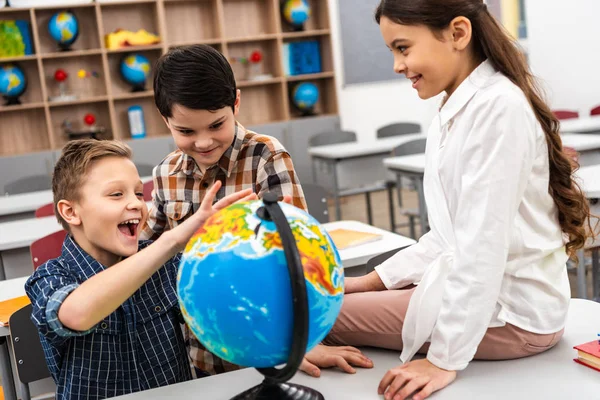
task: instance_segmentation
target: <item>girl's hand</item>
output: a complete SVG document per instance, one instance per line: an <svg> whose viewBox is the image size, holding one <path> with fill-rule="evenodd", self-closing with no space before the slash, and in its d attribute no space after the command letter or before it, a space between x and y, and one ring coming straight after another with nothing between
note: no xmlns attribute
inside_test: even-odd
<svg viewBox="0 0 600 400"><path fill-rule="evenodd" d="M373 362L362 353L359 349L349 346L328 346L320 344L306 354L299 368L302 371L313 377L319 377L321 372L319 368L324 368L337 367L347 373L354 374L356 371L352 366L364 368L373 368Z"/></svg>
<svg viewBox="0 0 600 400"><path fill-rule="evenodd" d="M456 379L456 371L451 371L442 369L434 365L426 359L419 359L392 369L387 372L381 381L378 388L378 394L382 395L385 394L385 400L403 400L408 398L412 393L416 393L412 396L412 400L421 400L426 398L434 392L444 388Z"/></svg>

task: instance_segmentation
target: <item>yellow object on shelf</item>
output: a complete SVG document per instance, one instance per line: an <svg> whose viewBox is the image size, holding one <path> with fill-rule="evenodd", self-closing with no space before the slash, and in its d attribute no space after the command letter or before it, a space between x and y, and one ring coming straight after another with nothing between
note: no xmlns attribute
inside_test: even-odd
<svg viewBox="0 0 600 400"><path fill-rule="evenodd" d="M519 10L519 0L502 0L501 5L502 18L502 22L505 27L513 38L518 38L518 31L520 19Z"/></svg>
<svg viewBox="0 0 600 400"><path fill-rule="evenodd" d="M157 44L160 43L160 37L143 29L141 29L135 32L124 30L118 30L112 33L106 35L106 45L107 49L118 49L126 47Z"/></svg>

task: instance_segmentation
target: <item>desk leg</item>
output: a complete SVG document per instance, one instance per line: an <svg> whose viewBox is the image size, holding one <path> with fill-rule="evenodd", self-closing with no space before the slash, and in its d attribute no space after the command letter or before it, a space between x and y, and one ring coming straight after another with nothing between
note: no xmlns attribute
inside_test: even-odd
<svg viewBox="0 0 600 400"><path fill-rule="evenodd" d="M586 275L585 256L584 251L585 250L581 249L577 251L578 260L577 271L577 290L579 298L587 299L587 288Z"/></svg>
<svg viewBox="0 0 600 400"><path fill-rule="evenodd" d="M337 160L331 161L331 165L333 169L332 174L333 178L334 200L336 211L336 220L339 221L341 220L341 207L339 193L339 186L337 172L338 174L337 167Z"/></svg>
<svg viewBox="0 0 600 400"><path fill-rule="evenodd" d="M420 236L424 235L428 230L427 212L424 192L423 181L423 175L415 179L416 184L417 188L419 208L419 219L421 229Z"/></svg>
<svg viewBox="0 0 600 400"><path fill-rule="evenodd" d="M10 357L8 348L7 337L0 337L0 377L2 381L2 386L5 400L17 400L16 389L14 385L14 381Z"/></svg>
<svg viewBox="0 0 600 400"><path fill-rule="evenodd" d="M4 267L2 256L2 254L0 251L0 281L6 279Z"/></svg>

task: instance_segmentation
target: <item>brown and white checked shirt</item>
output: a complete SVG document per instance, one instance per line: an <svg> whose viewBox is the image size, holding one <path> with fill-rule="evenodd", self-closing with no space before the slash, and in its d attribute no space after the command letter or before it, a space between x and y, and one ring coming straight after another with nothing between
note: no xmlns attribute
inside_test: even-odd
<svg viewBox="0 0 600 400"><path fill-rule="evenodd" d="M267 192L273 192L280 196L290 195L294 206L307 210L303 192L294 170L291 157L279 141L274 138L247 130L240 124L236 122L234 141L217 163L202 173L193 158L179 150L168 155L153 171L154 190L152 203L147 222L141 234L141 239L156 239L165 231L173 228L197 211L208 188L217 180L221 180L222 186L216 197L216 202L225 196L250 187L260 197ZM206 351L186 326L185 338L190 350L190 355L195 367L211 375L236 370L239 366L229 363Z"/></svg>

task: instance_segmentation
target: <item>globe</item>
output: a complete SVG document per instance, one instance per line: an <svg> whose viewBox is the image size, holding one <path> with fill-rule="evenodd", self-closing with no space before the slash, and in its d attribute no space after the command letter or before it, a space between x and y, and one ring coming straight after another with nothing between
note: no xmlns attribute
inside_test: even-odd
<svg viewBox="0 0 600 400"><path fill-rule="evenodd" d="M140 91L144 90L146 81L151 71L150 61L144 56L140 54L129 54L124 57L120 64L120 72L124 81L132 85L134 91Z"/></svg>
<svg viewBox="0 0 600 400"><path fill-rule="evenodd" d="M70 12L58 12L51 17L48 24L48 29L51 37L56 41L57 41L62 50L67 50L75 41L79 34L79 25L76 16Z"/></svg>
<svg viewBox="0 0 600 400"><path fill-rule="evenodd" d="M283 4L282 8L282 12L285 20L291 25L298 29L301 29L306 21L311 15L311 8L306 0L286 0Z"/></svg>
<svg viewBox="0 0 600 400"><path fill-rule="evenodd" d="M288 359L293 333L293 303L290 277L281 238L273 221L261 219L259 209L263 203L259 200L234 204L214 214L190 240L183 254L178 274L177 291L183 316L195 336L212 353L234 364L259 368L271 367L285 363ZM342 304L344 275L339 255L330 237L314 218L296 207L279 202L297 245L304 273L308 302L308 338L306 352L317 345L328 333L336 320Z"/></svg>
<svg viewBox="0 0 600 400"><path fill-rule="evenodd" d="M8 100L7 105L14 104L20 104L18 99L25 91L27 87L27 81L23 70L15 64L6 64L1 66L0 67L0 94Z"/></svg>
<svg viewBox="0 0 600 400"><path fill-rule="evenodd" d="M309 82L304 82L297 85L293 90L292 95L292 99L293 103L297 108L306 113L310 113L319 99L319 90L317 86L313 83Z"/></svg>

